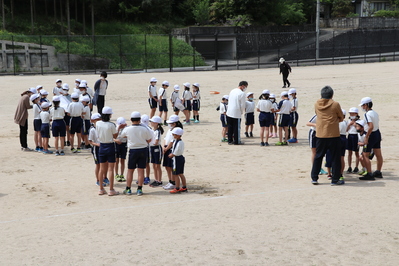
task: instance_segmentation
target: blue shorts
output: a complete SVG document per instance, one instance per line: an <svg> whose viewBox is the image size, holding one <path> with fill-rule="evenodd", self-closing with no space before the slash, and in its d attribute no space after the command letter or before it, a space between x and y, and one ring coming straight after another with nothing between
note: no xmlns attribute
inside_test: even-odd
<svg viewBox="0 0 399 266"><path fill-rule="evenodd" d="M260 112L259 117L259 121L260 127L270 127L271 124L272 126L272 122L274 119L274 117L272 113L268 112Z"/></svg>
<svg viewBox="0 0 399 266"><path fill-rule="evenodd" d="M127 143L117 144L117 143L115 144L116 148L115 146L116 154L116 158L125 159L126 159L127 151Z"/></svg>
<svg viewBox="0 0 399 266"><path fill-rule="evenodd" d="M99 154L99 163L114 163L116 162L115 149L115 143L100 143Z"/></svg>
<svg viewBox="0 0 399 266"><path fill-rule="evenodd" d="M190 100L185 100L184 104L185 110L192 111L192 104Z"/></svg>
<svg viewBox="0 0 399 266"><path fill-rule="evenodd" d="M222 127L227 127L227 118L225 114L221 114L220 117L221 123L222 121Z"/></svg>
<svg viewBox="0 0 399 266"><path fill-rule="evenodd" d="M372 132L369 137L367 146L363 149L363 152L371 152L372 149L380 149L381 147L381 134L379 130Z"/></svg>
<svg viewBox="0 0 399 266"><path fill-rule="evenodd" d="M246 113L245 116L246 122L245 120L245 125L251 125L255 124L254 117L254 113L252 112L250 113Z"/></svg>
<svg viewBox="0 0 399 266"><path fill-rule="evenodd" d="M100 163L99 160L99 147L95 146L92 146L91 149L91 153L92 153L95 164L99 164Z"/></svg>
<svg viewBox="0 0 399 266"><path fill-rule="evenodd" d="M65 114L64 119L66 126L69 127L71 118L69 115Z"/></svg>
<svg viewBox="0 0 399 266"><path fill-rule="evenodd" d="M272 121L270 125L272 126L276 125L277 115L276 113L272 113L273 117Z"/></svg>
<svg viewBox="0 0 399 266"><path fill-rule="evenodd" d="M316 135L316 131L315 131L311 129L310 131L309 129L309 138L308 136L310 148L316 148L316 139L317 139Z"/></svg>
<svg viewBox="0 0 399 266"><path fill-rule="evenodd" d="M89 131L91 126L90 120L83 120L82 125L82 129L81 131L82 135L89 135Z"/></svg>
<svg viewBox="0 0 399 266"><path fill-rule="evenodd" d="M42 120L40 119L34 119L33 122L34 127L34 131L41 131Z"/></svg>
<svg viewBox="0 0 399 266"><path fill-rule="evenodd" d="M159 144L158 146L151 146L150 149L150 162L154 164L161 164L162 158L162 148Z"/></svg>
<svg viewBox="0 0 399 266"><path fill-rule="evenodd" d="M80 117L71 117L70 124L70 134L74 134L76 133L80 134L82 130L83 123L83 119Z"/></svg>
<svg viewBox="0 0 399 266"><path fill-rule="evenodd" d="M290 119L289 126L292 127L296 127L298 122L299 116L297 112L295 111L296 112L291 112L290 115Z"/></svg>
<svg viewBox="0 0 399 266"><path fill-rule="evenodd" d="M144 148L138 149L130 149L129 152L128 169L135 169L137 168L144 169L146 168L148 153L148 147Z"/></svg>
<svg viewBox="0 0 399 266"><path fill-rule="evenodd" d="M193 100L193 102L192 107L193 111L199 111L200 109L200 100Z"/></svg>
<svg viewBox="0 0 399 266"><path fill-rule="evenodd" d="M44 138L50 138L50 127L49 123L42 123L41 128L41 137Z"/></svg>
<svg viewBox="0 0 399 266"><path fill-rule="evenodd" d="M163 158L163 162L162 166L167 167L171 167L172 169L173 165L173 161L172 159L168 157L171 152L171 150L167 150L169 151L166 151Z"/></svg>
<svg viewBox="0 0 399 266"><path fill-rule="evenodd" d="M162 112L167 112L168 110L167 104L167 100L166 99L162 99L161 101L162 105L159 105L159 111Z"/></svg>
<svg viewBox="0 0 399 266"><path fill-rule="evenodd" d="M65 137L66 135L66 127L65 123L63 119L56 119L58 120L54 120L52 124L52 131L53 137Z"/></svg>
<svg viewBox="0 0 399 266"><path fill-rule="evenodd" d="M347 143L346 135L340 135L341 143L341 156L345 156L345 154Z"/></svg>
<svg viewBox="0 0 399 266"><path fill-rule="evenodd" d="M184 174L185 157L181 155L180 156L176 156L172 158L173 160L173 167L172 174L175 175Z"/></svg>
<svg viewBox="0 0 399 266"><path fill-rule="evenodd" d="M354 151L357 152L359 151L358 140L358 134L348 134L347 141L346 149L350 151Z"/></svg>
<svg viewBox="0 0 399 266"><path fill-rule="evenodd" d="M289 126L290 118L290 114L280 114L279 117L278 126L281 127L285 127Z"/></svg>
<svg viewBox="0 0 399 266"><path fill-rule="evenodd" d="M150 106L150 110L151 109L157 108L158 104L158 103L155 99L151 98L148 99L148 101ZM157 99L157 96L155 96L153 97Z"/></svg>

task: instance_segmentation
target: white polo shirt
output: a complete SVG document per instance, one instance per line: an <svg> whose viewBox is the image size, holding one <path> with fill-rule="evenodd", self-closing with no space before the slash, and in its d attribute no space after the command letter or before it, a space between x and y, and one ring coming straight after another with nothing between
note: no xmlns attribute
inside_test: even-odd
<svg viewBox="0 0 399 266"><path fill-rule="evenodd" d="M113 134L117 134L116 125L112 122L97 121L96 124L96 129L100 143L108 144L114 142L113 138L114 140Z"/></svg>
<svg viewBox="0 0 399 266"><path fill-rule="evenodd" d="M89 140L95 143L100 144L100 140L99 139L98 134L95 127L93 125L90 129L88 139Z"/></svg>
<svg viewBox="0 0 399 266"><path fill-rule="evenodd" d="M189 91L185 90L183 93L182 99L183 98L185 100L191 100L193 97L192 93Z"/></svg>
<svg viewBox="0 0 399 266"><path fill-rule="evenodd" d="M255 110L255 102L251 101L246 101L245 113L253 113Z"/></svg>
<svg viewBox="0 0 399 266"><path fill-rule="evenodd" d="M270 100L260 99L258 103L256 108L260 110L262 112L271 112L272 106L273 108L273 104Z"/></svg>
<svg viewBox="0 0 399 266"><path fill-rule="evenodd" d="M55 108L54 107L50 109L50 118L53 120L57 120L64 119L65 113L65 112L64 108L63 108L59 106L55 111Z"/></svg>
<svg viewBox="0 0 399 266"><path fill-rule="evenodd" d="M172 149L172 154L176 156L180 156L183 155L184 149L184 142L181 140L180 140L177 142L176 138L175 140L174 138L172 147L171 151Z"/></svg>
<svg viewBox="0 0 399 266"><path fill-rule="evenodd" d="M42 121L42 123L50 123L50 112L48 111L43 111L40 113L40 117Z"/></svg>
<svg viewBox="0 0 399 266"><path fill-rule="evenodd" d="M193 93L193 100L200 100L201 99L200 92L201 91L196 91L194 92Z"/></svg>
<svg viewBox="0 0 399 266"><path fill-rule="evenodd" d="M162 99L166 99L168 98L167 94L167 90L162 87L161 87L158 92L159 97L162 96Z"/></svg>
<svg viewBox="0 0 399 266"><path fill-rule="evenodd" d="M226 111L227 116L238 119L241 118L242 114L246 113L245 112L246 97L244 92L240 89L239 88L235 88L230 92L229 97L229 106L227 112Z"/></svg>
<svg viewBox="0 0 399 266"><path fill-rule="evenodd" d="M153 136L153 135L148 128L142 125L130 125L132 126L125 127L121 134L120 133L120 137L127 137L128 144L128 148L131 149L138 149L147 148L148 144L147 140L151 140Z"/></svg>
<svg viewBox="0 0 399 266"><path fill-rule="evenodd" d="M279 105L280 113L281 114L290 114L292 106L291 102L289 100L283 99L285 100L280 101Z"/></svg>
<svg viewBox="0 0 399 266"><path fill-rule="evenodd" d="M150 141L150 146L156 146L161 145L161 133L158 129L154 131L153 129L153 137L151 143ZM155 145L156 140L158 140L158 145Z"/></svg>
<svg viewBox="0 0 399 266"><path fill-rule="evenodd" d="M149 84L148 91L150 92L153 97L157 97L157 93L156 86L150 85Z"/></svg>
<svg viewBox="0 0 399 266"><path fill-rule="evenodd" d="M347 129L347 123L345 120L339 123L340 136L341 135L346 135Z"/></svg>
<svg viewBox="0 0 399 266"><path fill-rule="evenodd" d="M179 97L179 91L175 91L171 94L170 98L172 103L175 103L176 101Z"/></svg>
<svg viewBox="0 0 399 266"><path fill-rule="evenodd" d="M52 93L53 91L53 95L58 96L62 95L61 91L63 90L62 87L56 87L58 86L54 87Z"/></svg>
<svg viewBox="0 0 399 266"><path fill-rule="evenodd" d="M164 144L165 146L169 145L170 142L173 142L174 138L172 132L172 131L173 130L169 129L166 134L164 140L165 141Z"/></svg>
<svg viewBox="0 0 399 266"><path fill-rule="evenodd" d="M71 102L68 106L67 111L71 117L75 117L82 116L83 111L84 109L84 105L80 102Z"/></svg>
<svg viewBox="0 0 399 266"><path fill-rule="evenodd" d="M298 100L296 97L295 99L291 99L290 101L292 105L292 107L296 107L295 111L298 111L298 107L299 105Z"/></svg>
<svg viewBox="0 0 399 266"><path fill-rule="evenodd" d="M374 132L378 130L379 128L379 115L373 110L368 110L364 115L366 124L365 126L365 131L368 132L369 128L368 124L369 122L373 123L373 128L372 132Z"/></svg>
<svg viewBox="0 0 399 266"><path fill-rule="evenodd" d="M348 134L358 134L357 130L356 129L355 125L351 125L348 130L348 132L347 130ZM352 120L350 119L347 121L348 125L349 125L349 124Z"/></svg>
<svg viewBox="0 0 399 266"><path fill-rule="evenodd" d="M41 119L40 116L41 108L39 104L33 104L33 113L34 119Z"/></svg>
<svg viewBox="0 0 399 266"><path fill-rule="evenodd" d="M91 116L90 111L90 107L87 105L88 106L84 106L83 112L85 113L83 119L86 120L90 120Z"/></svg>
<svg viewBox="0 0 399 266"><path fill-rule="evenodd" d="M220 105L220 109L219 107L220 114L225 114L223 113L227 112L227 107L229 106L225 103L221 102Z"/></svg>

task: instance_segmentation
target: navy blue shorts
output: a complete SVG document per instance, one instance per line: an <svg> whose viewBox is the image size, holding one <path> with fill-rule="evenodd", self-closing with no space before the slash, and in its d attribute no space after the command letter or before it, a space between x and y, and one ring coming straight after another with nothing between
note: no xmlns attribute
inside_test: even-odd
<svg viewBox="0 0 399 266"><path fill-rule="evenodd" d="M316 135L316 131L312 130L309 130L309 138L308 136L310 148L316 148L316 142L317 138Z"/></svg>
<svg viewBox="0 0 399 266"><path fill-rule="evenodd" d="M50 138L50 127L49 123L42 123L41 128L41 137L44 138Z"/></svg>
<svg viewBox="0 0 399 266"><path fill-rule="evenodd" d="M33 121L34 131L41 131L42 120L40 119L34 119Z"/></svg>
<svg viewBox="0 0 399 266"><path fill-rule="evenodd" d="M254 115L254 113L252 112L250 113L246 113L245 116L246 122L245 120L245 125L251 125L255 124Z"/></svg>
<svg viewBox="0 0 399 266"><path fill-rule="evenodd" d="M225 114L221 114L220 117L221 123L222 121L222 127L227 127L227 118Z"/></svg>
<svg viewBox="0 0 399 266"><path fill-rule="evenodd" d="M371 152L372 149L380 149L381 147L381 134L379 130L375 131L370 134L367 146L363 149L363 152Z"/></svg>
<svg viewBox="0 0 399 266"><path fill-rule="evenodd" d="M126 159L127 153L127 143L123 143L119 144L117 143L115 145L117 146L115 147L116 153L116 158L125 159Z"/></svg>
<svg viewBox="0 0 399 266"><path fill-rule="evenodd" d="M89 135L89 131L91 126L91 124L90 120L83 120L82 125L82 129L81 131L82 135Z"/></svg>
<svg viewBox="0 0 399 266"><path fill-rule="evenodd" d="M272 121L270 125L272 126L276 125L277 114L276 113L272 113L273 117Z"/></svg>
<svg viewBox="0 0 399 266"><path fill-rule="evenodd" d="M281 127L285 127L289 126L290 118L290 114L280 114L279 117L278 126Z"/></svg>
<svg viewBox="0 0 399 266"><path fill-rule="evenodd" d="M185 100L184 104L185 110L193 111L192 110L192 104L190 100Z"/></svg>
<svg viewBox="0 0 399 266"><path fill-rule="evenodd" d="M340 135L341 143L341 156L345 156L345 154L347 143L346 135Z"/></svg>
<svg viewBox="0 0 399 266"><path fill-rule="evenodd" d="M296 127L298 122L299 116L297 112L295 111L296 112L291 112L290 115L290 119L289 126L292 127Z"/></svg>
<svg viewBox="0 0 399 266"><path fill-rule="evenodd" d="M99 160L99 147L95 146L92 146L91 149L91 153L92 153L95 164L99 164L100 163Z"/></svg>
<svg viewBox="0 0 399 266"><path fill-rule="evenodd" d="M172 159L168 157L171 152L171 150L167 150L169 151L166 151L163 158L163 162L162 166L167 167L171 167L172 169L173 165L173 161Z"/></svg>
<svg viewBox="0 0 399 266"><path fill-rule="evenodd" d="M159 105L159 111L162 112L164 111L165 112L169 111L168 110L167 104L167 100L166 99L162 99L161 101L162 105Z"/></svg>
<svg viewBox="0 0 399 266"><path fill-rule="evenodd" d="M148 100L150 107L150 109L157 108L158 104L158 103L155 99L151 98L148 99ZM155 96L153 97L157 99L157 96Z"/></svg>
<svg viewBox="0 0 399 266"><path fill-rule="evenodd" d="M148 147L144 148L138 149L130 149L129 152L128 169L135 169L137 168L144 169L146 168L148 153Z"/></svg>
<svg viewBox="0 0 399 266"><path fill-rule="evenodd" d="M185 160L184 156L180 155L181 156L176 156L172 158L173 160L173 167L172 174L175 175L184 174L184 170Z"/></svg>
<svg viewBox="0 0 399 266"><path fill-rule="evenodd" d="M69 127L71 118L69 115L65 114L64 119L66 126Z"/></svg>
<svg viewBox="0 0 399 266"><path fill-rule="evenodd" d="M193 111L199 111L200 109L200 100L193 100L193 102L192 107Z"/></svg>
<svg viewBox="0 0 399 266"><path fill-rule="evenodd" d="M106 163L106 162L110 163L114 163L116 162L115 149L115 143L100 143L99 154L99 163Z"/></svg>
<svg viewBox="0 0 399 266"><path fill-rule="evenodd" d="M83 124L83 119L80 117L71 117L70 124L70 134L81 133Z"/></svg>
<svg viewBox="0 0 399 266"><path fill-rule="evenodd" d="M63 119L56 119L58 120L54 120L52 124L52 131L53 137L65 137L66 135L66 127L65 123Z"/></svg>
<svg viewBox="0 0 399 266"><path fill-rule="evenodd" d="M158 146L151 146L150 149L150 162L154 164L161 164L162 158L162 148L159 144Z"/></svg>
<svg viewBox="0 0 399 266"><path fill-rule="evenodd" d="M260 112L259 117L259 121L260 127L270 127L274 118L273 114L269 112Z"/></svg>
<svg viewBox="0 0 399 266"><path fill-rule="evenodd" d="M358 134L348 134L347 141L346 149L352 151L358 152L359 151L358 140Z"/></svg>

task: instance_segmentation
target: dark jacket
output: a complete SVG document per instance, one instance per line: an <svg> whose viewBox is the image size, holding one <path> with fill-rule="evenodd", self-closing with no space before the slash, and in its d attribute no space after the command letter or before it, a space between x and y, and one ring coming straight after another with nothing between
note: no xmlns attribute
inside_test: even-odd
<svg viewBox="0 0 399 266"><path fill-rule="evenodd" d="M288 63L284 62L281 64L280 65L280 73L286 74L290 74L288 73L291 72L291 68Z"/></svg>

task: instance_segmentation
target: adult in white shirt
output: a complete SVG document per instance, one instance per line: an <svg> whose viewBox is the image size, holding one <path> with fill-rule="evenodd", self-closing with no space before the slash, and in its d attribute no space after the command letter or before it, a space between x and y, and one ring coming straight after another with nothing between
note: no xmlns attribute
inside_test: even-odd
<svg viewBox="0 0 399 266"><path fill-rule="evenodd" d="M238 88L232 90L229 95L229 105L226 114L227 118L228 130L228 144L230 145L235 144L233 145L238 145L242 144L240 140L240 126L242 113L243 115L245 111L246 101L246 97L245 93L244 93L248 86L248 82L244 81L240 81Z"/></svg>
<svg viewBox="0 0 399 266"><path fill-rule="evenodd" d="M97 105L98 113L102 114L102 110L104 106L105 102L105 98L107 87L108 87L107 72L103 71L102 70L99 81L97 80L94 86L95 93L93 99L93 105Z"/></svg>

